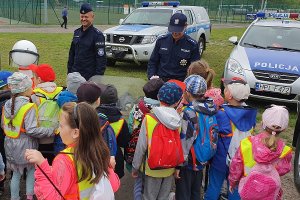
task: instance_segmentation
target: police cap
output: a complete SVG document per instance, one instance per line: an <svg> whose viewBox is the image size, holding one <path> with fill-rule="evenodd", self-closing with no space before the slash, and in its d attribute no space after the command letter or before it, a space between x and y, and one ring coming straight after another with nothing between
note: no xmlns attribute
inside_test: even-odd
<svg viewBox="0 0 300 200"><path fill-rule="evenodd" d="M89 12L93 11L91 5L88 3L84 3L81 5L80 12L81 14L85 14Z"/></svg>
<svg viewBox="0 0 300 200"><path fill-rule="evenodd" d="M168 31L171 32L183 32L184 29L187 24L187 18L184 14L180 13L176 13L172 15L170 19L170 22L168 27Z"/></svg>

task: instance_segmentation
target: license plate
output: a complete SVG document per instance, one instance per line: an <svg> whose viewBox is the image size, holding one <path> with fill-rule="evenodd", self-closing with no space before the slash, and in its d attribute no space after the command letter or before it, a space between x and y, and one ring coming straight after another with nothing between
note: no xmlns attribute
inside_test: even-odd
<svg viewBox="0 0 300 200"><path fill-rule="evenodd" d="M286 95L289 95L291 92L291 87L287 86L276 85L263 83L259 83L257 82L255 86L255 90L258 91L264 91L278 93Z"/></svg>
<svg viewBox="0 0 300 200"><path fill-rule="evenodd" d="M113 46L110 48L114 51L123 51L127 52L128 51L128 47L114 46Z"/></svg>

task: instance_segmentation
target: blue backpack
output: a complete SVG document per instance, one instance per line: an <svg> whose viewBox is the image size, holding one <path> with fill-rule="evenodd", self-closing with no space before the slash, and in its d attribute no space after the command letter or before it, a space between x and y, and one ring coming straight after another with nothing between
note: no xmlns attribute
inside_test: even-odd
<svg viewBox="0 0 300 200"><path fill-rule="evenodd" d="M217 122L215 115L208 115L200 112L196 112L195 110L190 107L186 108L192 110L196 113L196 114L198 118L198 128L197 133L198 133L197 137L194 142L193 146L191 150L192 156L197 158L196 159L201 163L205 163L211 159L215 154L217 149L218 135L218 130L219 130Z"/></svg>

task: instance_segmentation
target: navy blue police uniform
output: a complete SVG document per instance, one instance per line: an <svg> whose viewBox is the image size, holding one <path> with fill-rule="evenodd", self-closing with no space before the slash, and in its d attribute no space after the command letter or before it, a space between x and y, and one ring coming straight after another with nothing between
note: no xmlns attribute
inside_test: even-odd
<svg viewBox="0 0 300 200"><path fill-rule="evenodd" d="M149 61L148 66L148 78L150 79L153 75L157 75L165 81L167 81L170 79L176 79L182 81L185 79L187 73L187 69L191 62L195 61L200 59L200 55L198 45L196 41L186 34L180 39L176 43L174 40L171 33L160 37L156 42L156 44Z"/></svg>
<svg viewBox="0 0 300 200"><path fill-rule="evenodd" d="M149 80L153 76L158 76L165 81L172 79L176 79L182 81L185 79L187 72L188 67L190 64L192 62L200 59L200 55L198 45L198 43L188 35L184 34L179 40L175 41L171 33L182 33L187 25L187 18L184 14L180 13L176 13L171 16L170 21L168 28L169 33L157 39L156 43L148 64L148 69L147 71Z"/></svg>
<svg viewBox="0 0 300 200"><path fill-rule="evenodd" d="M105 71L106 67L105 39L103 33L96 28L92 25L83 32L83 26L75 30L69 53L68 68L68 73L75 72L79 72L87 81L91 77L95 75L103 75ZM92 11L91 7L87 4L83 4L81 7L80 13L84 14L85 13Z"/></svg>

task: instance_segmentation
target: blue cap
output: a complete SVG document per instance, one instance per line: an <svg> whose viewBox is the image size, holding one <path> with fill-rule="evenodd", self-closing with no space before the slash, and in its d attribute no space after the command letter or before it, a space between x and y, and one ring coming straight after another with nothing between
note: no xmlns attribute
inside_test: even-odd
<svg viewBox="0 0 300 200"><path fill-rule="evenodd" d="M168 105L172 105L176 103L181 99L183 92L182 90L177 84L169 82L167 82L159 89L158 96L158 100Z"/></svg>
<svg viewBox="0 0 300 200"><path fill-rule="evenodd" d="M88 3L84 3L81 5L80 12L81 14L85 14L89 12L93 11L91 5Z"/></svg>
<svg viewBox="0 0 300 200"><path fill-rule="evenodd" d="M8 84L7 81L8 77L12 75L14 73L7 71L0 71L0 88L1 88Z"/></svg>
<svg viewBox="0 0 300 200"><path fill-rule="evenodd" d="M194 95L204 95L207 89L207 85L206 80L202 77L198 75L191 75L185 79L184 82L186 85L186 91Z"/></svg>
<svg viewBox="0 0 300 200"><path fill-rule="evenodd" d="M176 13L172 15L170 21L168 28L168 31L171 32L183 32L184 29L187 24L187 18L184 14L180 13Z"/></svg>

